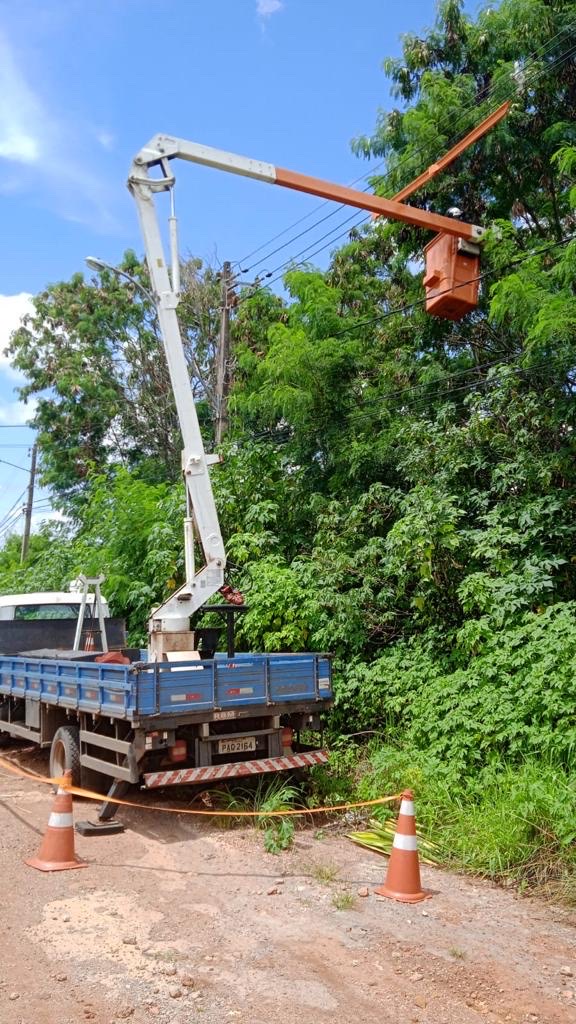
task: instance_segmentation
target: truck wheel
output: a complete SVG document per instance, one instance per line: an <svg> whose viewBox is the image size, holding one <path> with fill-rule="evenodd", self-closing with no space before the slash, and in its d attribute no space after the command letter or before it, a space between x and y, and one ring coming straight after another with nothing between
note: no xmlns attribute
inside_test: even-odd
<svg viewBox="0 0 576 1024"><path fill-rule="evenodd" d="M63 776L65 771L72 771L72 784L80 787L81 777L79 735L79 729L75 726L60 726L56 732L51 744L49 764L50 776L54 778Z"/></svg>

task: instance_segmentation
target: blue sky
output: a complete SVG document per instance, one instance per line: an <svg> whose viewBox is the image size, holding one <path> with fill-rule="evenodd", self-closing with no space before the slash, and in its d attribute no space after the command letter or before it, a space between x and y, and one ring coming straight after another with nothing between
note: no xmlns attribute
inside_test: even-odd
<svg viewBox="0 0 576 1024"><path fill-rule="evenodd" d="M383 57L399 53L402 32L420 32L434 20L434 0L151 0L0 0L0 353L33 293L84 268L83 258L90 253L116 264L127 247L142 252L135 207L124 185L131 158L157 131L172 134L347 184L371 166L351 154L350 139L373 128L378 107L390 107L389 87L381 68ZM212 261L237 261L317 206L318 200L191 165L176 164L181 251ZM28 412L17 402L15 376L0 354L0 458L27 467L31 430L7 425L24 422ZM26 485L26 474L0 462L0 544L5 514ZM342 220L340 215L260 265L259 270L273 269Z"/></svg>

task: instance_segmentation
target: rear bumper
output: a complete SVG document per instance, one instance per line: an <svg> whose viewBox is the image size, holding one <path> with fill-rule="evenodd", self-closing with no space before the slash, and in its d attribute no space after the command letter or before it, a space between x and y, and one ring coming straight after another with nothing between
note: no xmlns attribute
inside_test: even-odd
<svg viewBox="0 0 576 1024"><path fill-rule="evenodd" d="M147 773L143 776L145 787L149 789L173 785L194 784L209 781L218 781L223 779L245 777L259 774L311 767L318 764L328 763L328 754L324 749L277 757L272 757L255 760L188 769L181 769Z"/></svg>

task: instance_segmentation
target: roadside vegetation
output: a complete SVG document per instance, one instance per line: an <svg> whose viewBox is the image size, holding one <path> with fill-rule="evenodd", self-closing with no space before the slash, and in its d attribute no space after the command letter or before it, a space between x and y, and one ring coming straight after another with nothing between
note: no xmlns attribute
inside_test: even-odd
<svg viewBox="0 0 576 1024"><path fill-rule="evenodd" d="M456 205L466 221L491 227L483 255L480 309L456 324L427 316L423 308L422 251L430 236L402 224L357 221L325 271L302 263L285 266L285 299L263 289L240 291L232 322L234 355L231 424L213 480L230 562L230 581L245 592L250 609L240 620L242 646L255 650L333 651L336 699L329 727L332 766L314 773L314 801L383 796L410 785L417 793L418 822L449 863L576 903L576 665L576 215L576 65L573 52L575 0L503 0L470 18L458 0L441 0L434 28L404 38L402 57L384 62L395 106L378 114L374 130L353 142L359 156L382 162L368 182L379 194L393 195L507 98L514 102L507 119L410 200L442 213ZM25 377L23 395L34 400L43 481L50 484L65 518L33 535L27 565L19 566L19 538L9 538L0 554L0 588L5 592L61 588L80 571L106 574L106 593L115 614L126 616L132 643L143 642L148 611L182 580L183 489L178 481L180 440L161 358L157 321L144 293L106 271L87 282L81 274L48 287L35 301L35 313L11 339L11 362ZM184 294L181 313L200 416L210 450L214 412L211 402L219 284L215 272L190 259L183 267ZM126 253L122 268L146 285L146 271L133 253ZM270 846L289 842L271 830Z"/></svg>

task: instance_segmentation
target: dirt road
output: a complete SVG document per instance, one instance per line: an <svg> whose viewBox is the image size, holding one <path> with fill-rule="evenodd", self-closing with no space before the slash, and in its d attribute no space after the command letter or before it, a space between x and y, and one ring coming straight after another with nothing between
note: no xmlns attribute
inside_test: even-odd
<svg viewBox="0 0 576 1024"><path fill-rule="evenodd" d="M382 880L384 861L327 832L300 831L294 849L275 857L264 852L261 836L251 830L222 831L199 819L141 809L121 811L129 830L117 837L77 838L77 852L91 864L87 870L44 875L23 865L23 858L36 853L52 802L46 787L1 773L0 778L0 851L3 871L0 1024L111 1024L119 1020L165 1024L245 1022L251 1024L378 1024L401 1021L428 1024L475 1024L480 1021L555 1024L576 1020L576 914L526 900L487 884L425 869L424 880L437 894L424 904L409 906L378 900L372 890ZM89 804L75 806L77 819L94 816Z"/></svg>

